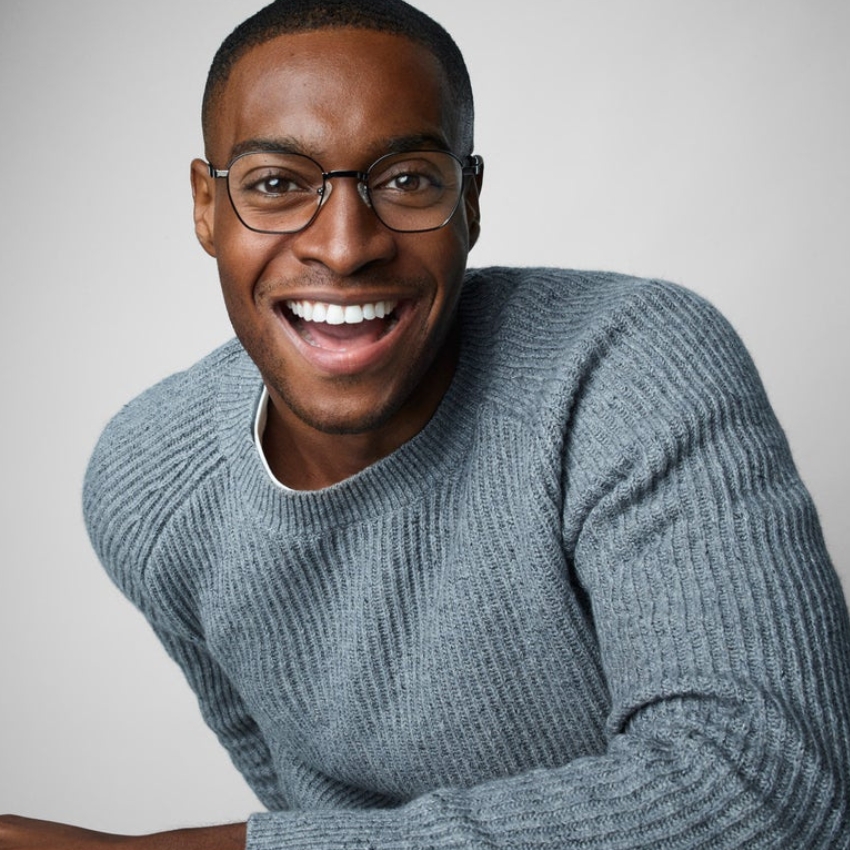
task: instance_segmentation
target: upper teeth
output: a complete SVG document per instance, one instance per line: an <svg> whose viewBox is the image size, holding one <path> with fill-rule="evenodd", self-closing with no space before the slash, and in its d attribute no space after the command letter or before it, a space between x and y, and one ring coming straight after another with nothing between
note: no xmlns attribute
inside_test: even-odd
<svg viewBox="0 0 850 850"><path fill-rule="evenodd" d="M302 300L304 301L287 301L286 306L297 316L306 321L327 323L332 325L347 324L356 324L364 321L388 316L395 308L398 302L393 300L362 304L354 304L344 305Z"/></svg>

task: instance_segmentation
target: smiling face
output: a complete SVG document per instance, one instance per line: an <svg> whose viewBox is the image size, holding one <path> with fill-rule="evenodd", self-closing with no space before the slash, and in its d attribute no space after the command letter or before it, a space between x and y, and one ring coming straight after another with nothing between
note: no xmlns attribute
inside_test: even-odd
<svg viewBox="0 0 850 850"><path fill-rule="evenodd" d="M312 224L296 234L274 235L251 231L240 222L231 205L224 180L209 177L202 162L193 163L196 230L203 247L217 259L225 302L234 330L264 377L278 421L292 441L312 430L326 434L379 434L389 451L411 437L427 422L450 383L455 361L455 336L451 333L468 252L477 235L477 185L468 178L464 198L447 226L430 232L400 234L385 227L365 203L354 178L332 177L332 190ZM392 151L419 148L456 150L459 123L448 96L441 66L428 50L403 37L366 30L328 29L278 37L249 51L236 63L219 101L207 153L215 168L226 168L236 154L271 146L312 157L326 171L365 170L379 157Z"/></svg>

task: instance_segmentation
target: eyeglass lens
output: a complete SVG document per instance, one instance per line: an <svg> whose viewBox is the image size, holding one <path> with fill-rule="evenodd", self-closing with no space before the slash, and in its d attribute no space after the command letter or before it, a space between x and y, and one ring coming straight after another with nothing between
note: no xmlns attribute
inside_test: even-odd
<svg viewBox="0 0 850 850"><path fill-rule="evenodd" d="M330 193L333 179L346 179L343 175L324 178L321 165L303 155L268 152L255 152L240 156L231 163L228 176L228 188L235 211L246 226L257 231L276 233L291 233L302 229L310 223ZM368 170L366 182L366 198L381 221L392 230L413 232L439 228L449 220L457 207L462 192L463 170L461 163L451 153L440 151L416 151L380 157Z"/></svg>

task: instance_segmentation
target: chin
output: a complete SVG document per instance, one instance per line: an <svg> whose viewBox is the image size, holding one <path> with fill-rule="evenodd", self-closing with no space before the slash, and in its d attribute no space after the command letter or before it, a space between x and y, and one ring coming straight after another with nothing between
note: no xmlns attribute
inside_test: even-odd
<svg viewBox="0 0 850 850"><path fill-rule="evenodd" d="M358 405L349 406L338 404L331 407L316 407L297 404L287 398L287 404L292 413L307 426L321 433L332 435L363 435L380 430L389 422L402 406L400 403L386 402L382 405L371 405L365 408Z"/></svg>

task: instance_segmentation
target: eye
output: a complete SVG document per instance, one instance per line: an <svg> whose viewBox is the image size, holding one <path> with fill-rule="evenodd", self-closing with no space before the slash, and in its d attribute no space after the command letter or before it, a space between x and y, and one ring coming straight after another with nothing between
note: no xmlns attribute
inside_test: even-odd
<svg viewBox="0 0 850 850"><path fill-rule="evenodd" d="M375 188L380 191L404 193L414 193L434 190L441 185L439 175L435 174L433 169L412 164L403 164L382 175L378 184Z"/></svg>
<svg viewBox="0 0 850 850"><path fill-rule="evenodd" d="M281 172L277 173L273 172L261 176L253 175L242 182L241 191L249 192L271 197L275 197L297 192L305 192L312 191L312 187L308 186L303 180L293 175Z"/></svg>
<svg viewBox="0 0 850 850"><path fill-rule="evenodd" d="M432 184L424 174L413 172L407 172L396 175L385 182L381 188L405 192L414 192Z"/></svg>

